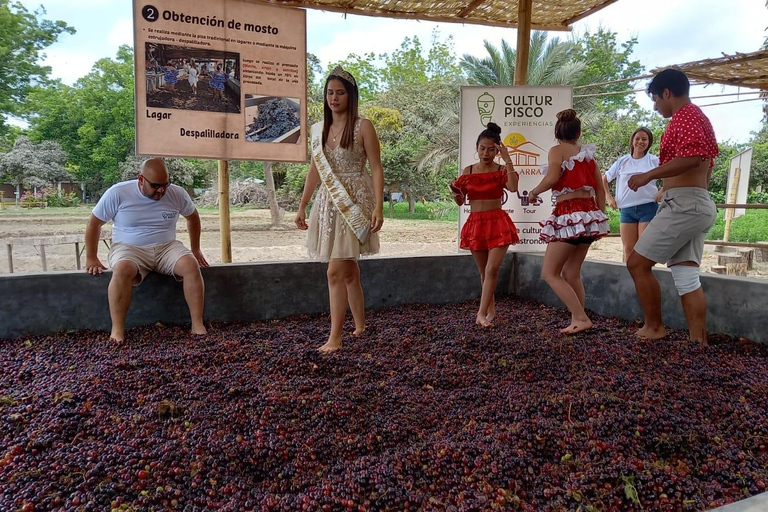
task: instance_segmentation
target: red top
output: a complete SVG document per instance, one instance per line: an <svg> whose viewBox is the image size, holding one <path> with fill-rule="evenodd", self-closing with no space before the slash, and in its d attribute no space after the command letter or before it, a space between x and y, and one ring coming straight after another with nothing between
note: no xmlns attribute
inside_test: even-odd
<svg viewBox="0 0 768 512"><path fill-rule="evenodd" d="M595 155L595 145L591 144L585 144L577 154L562 162L560 172L560 176L558 180L552 188L552 192L553 198L557 196L578 190L586 190L594 194L597 186L595 175L596 165L594 157ZM541 166L545 175L547 171L548 164Z"/></svg>
<svg viewBox="0 0 768 512"><path fill-rule="evenodd" d="M467 195L470 201L475 200L486 200L501 199L504 193L504 189L508 179L507 169L503 168L498 171L472 174L470 166L470 173L461 175L454 183L454 187L460 190L463 194Z"/></svg>
<svg viewBox="0 0 768 512"><path fill-rule="evenodd" d="M709 120L699 107L690 103L685 105L675 112L661 138L659 158L660 166L676 158L699 157L703 160L709 158L711 163L708 167L712 168L719 151L713 128Z"/></svg>

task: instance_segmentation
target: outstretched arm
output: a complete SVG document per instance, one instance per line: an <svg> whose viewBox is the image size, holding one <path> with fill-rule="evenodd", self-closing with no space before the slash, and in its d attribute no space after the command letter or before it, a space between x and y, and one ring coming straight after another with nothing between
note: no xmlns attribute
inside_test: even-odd
<svg viewBox="0 0 768 512"><path fill-rule="evenodd" d="M85 269L87 273L94 275L101 274L106 268L98 258L98 247L101 229L105 222L98 218L92 214L87 224L85 234L86 256Z"/></svg>
<svg viewBox="0 0 768 512"><path fill-rule="evenodd" d="M306 208L319 183L320 179L317 169L313 160L310 165L305 181L304 187L297 214L295 219L295 223L298 228L302 230L307 230L308 226L306 223Z"/></svg>
<svg viewBox="0 0 768 512"><path fill-rule="evenodd" d="M202 252L200 247L201 223L197 209L193 213L185 217L187 224L187 228L190 240L190 249L201 267L208 267L209 265Z"/></svg>
<svg viewBox="0 0 768 512"><path fill-rule="evenodd" d="M529 193L529 197L532 203L541 194L549 189L556 184L560 176L560 170L562 163L562 159L558 151L554 148L551 148L548 154L548 171L539 184L532 189Z"/></svg>
<svg viewBox="0 0 768 512"><path fill-rule="evenodd" d="M674 158L668 162L644 173L638 174L631 176L628 182L628 187L634 191L656 179L668 178L678 176L697 168L703 161L702 157L696 156L691 157L680 157Z"/></svg>
<svg viewBox="0 0 768 512"><path fill-rule="evenodd" d="M595 192L597 207L605 213L606 207L606 188L599 185L601 181L602 176L600 172L599 167L595 164L595 181L597 184Z"/></svg>
<svg viewBox="0 0 768 512"><path fill-rule="evenodd" d="M371 225L371 233L375 233L381 229L383 222L384 172L381 162L380 149L380 143L374 127L369 120L366 119L361 122L360 130L363 138L363 143L370 166L372 175L375 197L374 211L372 212Z"/></svg>

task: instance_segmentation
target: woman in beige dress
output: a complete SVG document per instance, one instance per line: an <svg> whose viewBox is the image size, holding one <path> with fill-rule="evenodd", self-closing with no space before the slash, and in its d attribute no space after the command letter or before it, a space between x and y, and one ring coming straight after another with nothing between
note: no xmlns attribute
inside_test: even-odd
<svg viewBox="0 0 768 512"><path fill-rule="evenodd" d="M331 329L327 342L318 349L326 353L334 352L342 347L342 329L347 307L351 310L355 325L354 335L360 335L365 329L365 308L358 261L360 256L377 253L379 249L378 232L383 224L383 170L380 158L380 143L371 121L358 117L358 89L354 77L337 65L325 82L324 120L312 126L312 159L295 222L299 229L307 230L307 246L312 259L328 262L327 274L331 315ZM320 187L307 220L306 208L319 183ZM366 161L370 165L371 173L366 170Z"/></svg>

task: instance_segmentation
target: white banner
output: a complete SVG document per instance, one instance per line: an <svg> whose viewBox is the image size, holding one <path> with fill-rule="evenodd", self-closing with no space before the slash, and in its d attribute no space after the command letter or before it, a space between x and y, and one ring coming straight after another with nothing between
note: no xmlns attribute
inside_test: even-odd
<svg viewBox="0 0 768 512"><path fill-rule="evenodd" d="M136 153L142 155L303 162L307 160L306 92L306 14L304 10L259 4L237 0L134 0L135 103L136 107Z"/></svg>
<svg viewBox="0 0 768 512"><path fill-rule="evenodd" d="M518 229L520 243L511 247L513 251L528 252L545 250L547 244L539 239L540 222L547 218L552 212L551 191L544 192L534 204L528 199L528 194L542 179L540 165L547 163L548 150L557 142L554 137L554 128L557 113L572 106L572 89L568 87L540 86L508 86L502 87L468 86L461 89L460 145L460 172L466 167L478 162L476 147L477 138L491 120L502 128L501 139L508 149L516 170L520 175L518 193L505 192L502 207L510 216ZM459 208L459 232L470 213L469 201Z"/></svg>
<svg viewBox="0 0 768 512"><path fill-rule="evenodd" d="M736 192L735 204L746 204L748 200L748 190L751 166L752 154L752 148L749 148L731 158L728 176L726 199L726 203L730 202L734 178L737 169L740 169L738 188ZM746 209L742 208L734 209L733 218L739 217L745 214Z"/></svg>

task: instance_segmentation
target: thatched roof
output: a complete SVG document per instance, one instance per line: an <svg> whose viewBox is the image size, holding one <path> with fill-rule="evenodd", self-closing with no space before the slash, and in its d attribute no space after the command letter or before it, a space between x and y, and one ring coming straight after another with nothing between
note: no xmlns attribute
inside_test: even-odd
<svg viewBox="0 0 768 512"><path fill-rule="evenodd" d="M768 92L768 50L762 50L745 54L725 55L719 58L712 58L654 69L653 73L669 68L679 69L687 74L689 79L704 82L761 89Z"/></svg>
<svg viewBox="0 0 768 512"><path fill-rule="evenodd" d="M520 0L334 0L246 0L255 3L307 8L361 15L422 20L427 21L476 24L514 28L518 26L518 12ZM618 0L533 0L531 7L531 28L537 30L570 30L570 25L613 3Z"/></svg>

